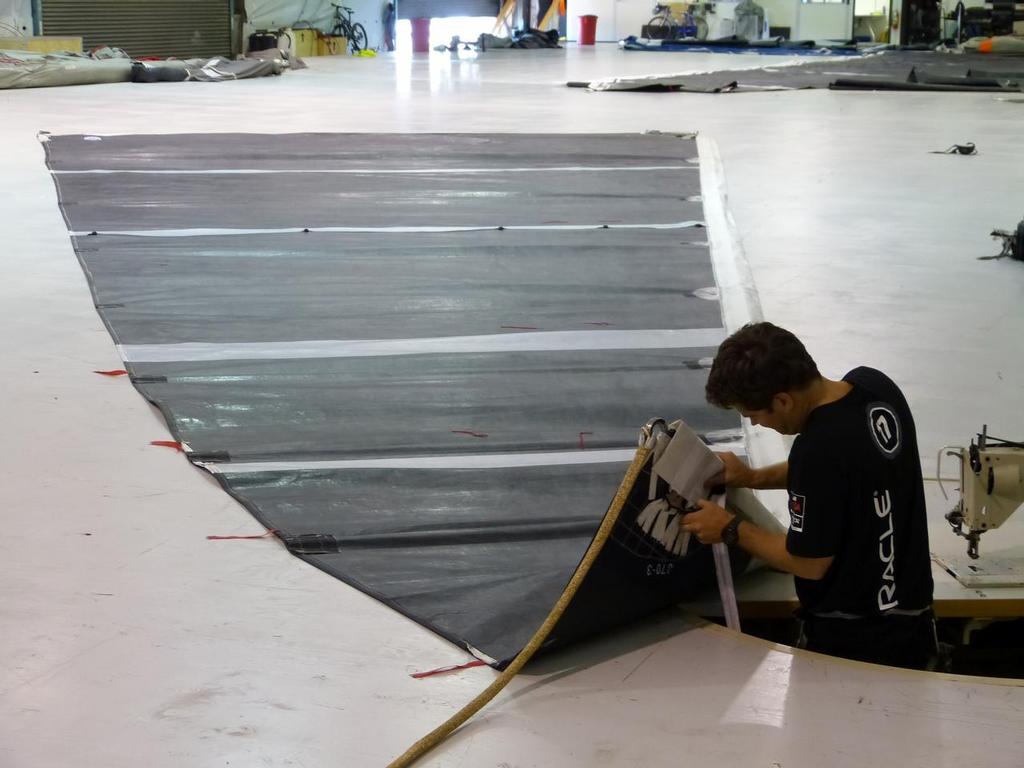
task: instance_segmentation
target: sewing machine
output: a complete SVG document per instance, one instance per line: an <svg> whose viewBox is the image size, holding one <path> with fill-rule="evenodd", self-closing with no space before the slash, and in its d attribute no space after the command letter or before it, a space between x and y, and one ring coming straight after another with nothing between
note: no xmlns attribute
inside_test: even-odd
<svg viewBox="0 0 1024 768"><path fill-rule="evenodd" d="M945 516L955 533L968 540L968 554L971 559L978 559L978 543L982 533L1000 527L1024 502L1024 444L987 436L987 424L978 436L977 444L973 439L968 448L944 447L940 453L940 464L943 450L949 456L955 456L961 459L960 483L961 501Z"/></svg>

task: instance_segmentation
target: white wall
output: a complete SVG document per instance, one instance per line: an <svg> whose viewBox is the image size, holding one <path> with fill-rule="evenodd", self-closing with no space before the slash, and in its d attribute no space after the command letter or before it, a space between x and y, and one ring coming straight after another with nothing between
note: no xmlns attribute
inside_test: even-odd
<svg viewBox="0 0 1024 768"><path fill-rule="evenodd" d="M754 0L764 8L767 15L769 26L776 27L790 27L792 36L792 30L796 24L797 6L800 0Z"/></svg>
<svg viewBox="0 0 1024 768"><path fill-rule="evenodd" d="M860 16L884 13L887 17L890 4L890 0L856 0L855 5L855 15Z"/></svg>
<svg viewBox="0 0 1024 768"><path fill-rule="evenodd" d="M9 36L15 36L12 27L22 35L31 36L33 31L31 5L31 0L0 0L0 37Z"/></svg>
<svg viewBox="0 0 1024 768"><path fill-rule="evenodd" d="M275 30L282 27L289 27L301 20L323 31L329 31L332 25L333 9L328 0L245 0L246 11L251 29L266 29ZM361 23L367 31L369 48L383 47L383 33L382 14L387 0L337 0L338 3L353 8L352 21Z"/></svg>
<svg viewBox="0 0 1024 768"><path fill-rule="evenodd" d="M616 39L622 39L627 36L632 35L639 36L644 25L650 20L653 15L652 11L655 4L652 0L615 0L616 32Z"/></svg>
<svg viewBox="0 0 1024 768"><path fill-rule="evenodd" d="M587 14L598 15L598 21L596 37L596 41L610 41L615 40L615 10L616 0L567 0L567 40L572 41L578 40L579 32L579 16Z"/></svg>

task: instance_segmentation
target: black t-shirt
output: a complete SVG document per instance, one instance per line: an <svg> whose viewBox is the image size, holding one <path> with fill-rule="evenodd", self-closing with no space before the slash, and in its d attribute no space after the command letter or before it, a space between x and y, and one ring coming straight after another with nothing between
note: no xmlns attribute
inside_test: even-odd
<svg viewBox="0 0 1024 768"><path fill-rule="evenodd" d="M880 371L861 366L843 377L854 388L840 400L814 408L790 452L787 484L791 520L786 545L789 552L802 557L835 557L823 580L794 579L802 608L815 614L843 613L866 617L892 610L920 610L931 606L933 592L922 476L914 422L905 398L895 384Z"/></svg>

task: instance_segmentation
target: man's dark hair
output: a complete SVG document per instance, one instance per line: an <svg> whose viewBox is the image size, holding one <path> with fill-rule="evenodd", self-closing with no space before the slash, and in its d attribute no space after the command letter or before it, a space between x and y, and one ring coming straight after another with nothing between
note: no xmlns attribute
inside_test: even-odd
<svg viewBox="0 0 1024 768"><path fill-rule="evenodd" d="M791 332L767 322L746 324L722 343L714 360L706 386L707 401L722 408L739 407L754 410L770 409L774 396L779 393L802 389L820 376L817 366L799 339Z"/></svg>

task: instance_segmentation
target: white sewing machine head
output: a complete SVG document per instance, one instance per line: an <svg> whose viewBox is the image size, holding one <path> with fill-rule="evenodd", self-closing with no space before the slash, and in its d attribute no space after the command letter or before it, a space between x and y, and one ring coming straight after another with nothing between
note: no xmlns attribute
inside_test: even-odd
<svg viewBox="0 0 1024 768"><path fill-rule="evenodd" d="M973 560L978 558L978 541L982 533L1000 527L1024 502L1024 444L987 436L987 424L978 436L977 444L972 440L968 448L946 446L940 452L940 462L943 450L947 455L959 457L961 461L960 482L961 500L946 516L955 533L968 540L968 554Z"/></svg>

